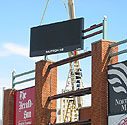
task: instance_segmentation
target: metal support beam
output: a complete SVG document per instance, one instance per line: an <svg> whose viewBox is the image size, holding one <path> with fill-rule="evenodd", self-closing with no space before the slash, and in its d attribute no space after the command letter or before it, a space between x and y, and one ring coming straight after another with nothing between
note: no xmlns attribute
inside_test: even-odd
<svg viewBox="0 0 127 125"><path fill-rule="evenodd" d="M124 43L127 43L127 39L120 41L116 43L109 45L110 48Z"/></svg>
<svg viewBox="0 0 127 125"><path fill-rule="evenodd" d="M90 37L94 36L98 34L103 33L103 30L101 30L96 32L95 32L86 36L85 36L81 38L86 39Z"/></svg>
<svg viewBox="0 0 127 125"><path fill-rule="evenodd" d="M109 59L110 58L114 56L119 55L125 53L127 53L127 49L123 50L119 52L115 53L109 55Z"/></svg>
<svg viewBox="0 0 127 125"><path fill-rule="evenodd" d="M35 72L35 70L28 71L23 73L19 74L16 75L15 69L14 71L13 69L12 76L12 88L14 88L16 84L22 84L20 83L31 81L35 79L35 76L34 78L30 78L22 81L16 82L15 81L16 78L19 77L30 74Z"/></svg>
<svg viewBox="0 0 127 125"><path fill-rule="evenodd" d="M77 56L70 57L66 59L61 60L50 65L49 66L48 68L50 69L55 67L63 65L77 60L91 56L91 53L93 52L89 51L81 54L75 55Z"/></svg>
<svg viewBox="0 0 127 125"><path fill-rule="evenodd" d="M82 120L73 122L61 123L57 123L53 125L79 125L77 124L84 125L91 125L91 119L86 119L88 120Z"/></svg>
<svg viewBox="0 0 127 125"><path fill-rule="evenodd" d="M14 87L16 85L19 84L30 81L35 80L35 77L31 78L24 80L14 83L13 84Z"/></svg>
<svg viewBox="0 0 127 125"><path fill-rule="evenodd" d="M107 16L104 16L103 25L103 39L106 40L107 40Z"/></svg>
<svg viewBox="0 0 127 125"><path fill-rule="evenodd" d="M12 88L14 88L15 75L16 73L14 69L12 72Z"/></svg>
<svg viewBox="0 0 127 125"><path fill-rule="evenodd" d="M66 93L59 94L49 97L48 98L49 101L56 99L68 97L73 96L83 96L89 94L91 94L91 87L87 88L84 88L79 90L66 92Z"/></svg>
<svg viewBox="0 0 127 125"><path fill-rule="evenodd" d="M103 26L103 23L99 23L101 24L96 24L92 26L91 27L84 30L83 29L83 33L85 33L96 28Z"/></svg>
<svg viewBox="0 0 127 125"><path fill-rule="evenodd" d="M14 75L15 78L18 77L22 76L35 72L35 70L31 70L31 71L26 72L16 75Z"/></svg>

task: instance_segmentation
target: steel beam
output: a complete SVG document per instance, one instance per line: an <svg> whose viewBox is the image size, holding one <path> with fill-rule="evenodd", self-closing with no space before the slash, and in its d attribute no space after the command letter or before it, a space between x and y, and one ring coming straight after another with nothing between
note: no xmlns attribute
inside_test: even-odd
<svg viewBox="0 0 127 125"><path fill-rule="evenodd" d="M124 43L127 43L127 39L120 41L116 43L109 45L110 48Z"/></svg>
<svg viewBox="0 0 127 125"><path fill-rule="evenodd" d="M109 55L109 59L110 58L114 56L119 55L125 53L127 53L127 49L123 50L119 52L115 53Z"/></svg>
<svg viewBox="0 0 127 125"><path fill-rule="evenodd" d="M16 75L14 75L15 78L18 77L29 74L35 72L35 70L31 70L31 71L26 72Z"/></svg>
<svg viewBox="0 0 127 125"><path fill-rule="evenodd" d="M17 85L18 84L25 83L23 82L28 82L36 79L35 78L34 76L33 78L31 78L24 80L14 83L13 82L13 86Z"/></svg>
<svg viewBox="0 0 127 125"><path fill-rule="evenodd" d="M14 88L15 84L14 86L15 76L16 73L13 69L12 76L12 88Z"/></svg>
<svg viewBox="0 0 127 125"><path fill-rule="evenodd" d="M90 37L94 36L98 34L103 33L103 30L102 30L95 32L91 34L87 35L81 38L86 39Z"/></svg>
<svg viewBox="0 0 127 125"><path fill-rule="evenodd" d="M107 16L104 16L103 25L103 39L106 40L107 40Z"/></svg>
<svg viewBox="0 0 127 125"><path fill-rule="evenodd" d="M91 119L86 119L88 120L83 120L71 122L61 123L57 123L53 125L71 125L69 124L76 125L91 125Z"/></svg>
<svg viewBox="0 0 127 125"><path fill-rule="evenodd" d="M14 70L12 73L12 88L16 87L15 86L15 85L20 84L24 82L26 82L31 81L35 79L35 77L33 78L31 78L17 82L15 82L15 80L18 76L19 77L32 73L36 71L34 70L30 70L32 71L28 71L20 74L15 75L16 73Z"/></svg>
<svg viewBox="0 0 127 125"><path fill-rule="evenodd" d="M91 94L91 87L87 88L86 88L74 91L70 91L65 93L59 94L49 97L48 98L49 101L56 99L68 97L73 96L83 96L89 94Z"/></svg>
<svg viewBox="0 0 127 125"><path fill-rule="evenodd" d="M96 26L96 24L92 26L91 27L84 30L83 29L83 33L85 33L96 28L103 26L103 23L98 24Z"/></svg>
<svg viewBox="0 0 127 125"><path fill-rule="evenodd" d="M75 56L64 59L56 62L50 65L49 66L48 68L50 69L55 67L63 65L77 60L91 56L91 53L93 52L89 51L81 54L79 54Z"/></svg>

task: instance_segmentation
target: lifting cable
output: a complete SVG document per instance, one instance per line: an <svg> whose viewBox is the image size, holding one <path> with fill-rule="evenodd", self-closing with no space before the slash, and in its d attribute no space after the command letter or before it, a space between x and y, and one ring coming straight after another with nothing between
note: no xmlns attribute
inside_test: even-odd
<svg viewBox="0 0 127 125"><path fill-rule="evenodd" d="M48 6L49 0L47 0L46 6L44 10L43 15L41 19L40 25L41 25L45 14L46 10ZM67 8L66 5L65 0L62 0L64 4L66 10L67 12Z"/></svg>
<svg viewBox="0 0 127 125"><path fill-rule="evenodd" d="M46 6L44 11L43 14L43 15L41 19L40 25L41 25L46 11L49 1L50 0L47 0Z"/></svg>

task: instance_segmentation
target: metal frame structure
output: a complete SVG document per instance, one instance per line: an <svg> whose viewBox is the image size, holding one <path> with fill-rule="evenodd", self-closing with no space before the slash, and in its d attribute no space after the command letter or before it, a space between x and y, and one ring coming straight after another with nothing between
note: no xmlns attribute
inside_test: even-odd
<svg viewBox="0 0 127 125"><path fill-rule="evenodd" d="M103 33L103 39L106 40L107 40L107 18L108 17L104 16L104 19L102 23L98 24L96 24L92 26L91 27L84 30L83 29L83 33L84 33L88 32L92 30L100 27L103 26L103 29L90 34L83 37L81 38L86 39L92 37L101 33Z"/></svg>
<svg viewBox="0 0 127 125"><path fill-rule="evenodd" d="M86 119L88 120L82 120L73 122L63 123L58 123L53 125L72 125L70 124L76 125L80 125L78 124L83 125L91 125L91 119Z"/></svg>
<svg viewBox="0 0 127 125"><path fill-rule="evenodd" d="M70 65L70 69L69 71L67 80L65 90L66 92L67 87L67 83L70 82L71 84L71 89L72 91L84 88L82 78L80 64L79 60L77 60L73 62L71 60ZM102 24L91 27L83 31L82 32L84 33L96 28L101 27L99 26L103 26L103 30L101 30L97 32L90 34L86 36L82 37L82 39L86 39L101 33L103 33L103 39L106 40L107 38L107 18L108 17L104 16L104 19ZM75 17L75 11L74 0L68 0L69 15L69 19L74 19ZM76 98L74 97L73 96L73 101L74 103L72 104L76 106L73 106L78 108L78 109L82 107L83 105L83 99L81 96ZM73 51L75 52L68 52L68 56L71 57L76 56L74 55L78 55L78 51ZM72 114L72 112L67 112L70 113ZM63 121L66 122L66 120ZM76 74L77 72L77 76Z"/></svg>
<svg viewBox="0 0 127 125"><path fill-rule="evenodd" d="M75 56L64 59L56 62L48 66L50 67L48 67L49 69L59 66L69 63L70 63L77 60L91 56L92 52L91 51L87 51L87 52L82 53Z"/></svg>
<svg viewBox="0 0 127 125"><path fill-rule="evenodd" d="M127 43L127 39L120 41L116 43L109 45L109 48L111 48L115 46L121 45L122 44ZM109 57L110 58L114 56L119 55L125 53L127 53L127 49L123 49L125 50L119 51L120 52L110 54Z"/></svg>
<svg viewBox="0 0 127 125"><path fill-rule="evenodd" d="M74 82L77 80L74 80L76 79L75 75L73 75L74 73L79 71L80 70L80 66L79 59L81 59L92 55L91 51L86 52L81 54L77 54L79 53L76 51L73 52L68 52L68 54L69 58L59 61L50 65L49 65L48 69L50 70L50 69L55 67L58 66L68 63L70 63L70 68L69 72L71 76L71 79L72 91L69 92L71 93L64 93L60 95L55 95L51 97L49 97L49 101L55 98L55 99L63 97L69 97L69 94L73 97L74 105L76 104L76 100L75 97L78 96L77 99L78 109L82 107L83 104L82 97L79 97L86 94L91 94L91 88L87 89L89 88L82 89L83 87L83 85L81 81L79 84L77 83L79 82ZM89 28L82 31L84 33L85 33L99 27L103 26L103 29L99 31L93 33L85 36L83 37L82 38L82 39L86 39L99 34L102 33L103 33L103 39L106 40L107 38L107 18L105 15L103 22L97 25L94 25ZM12 88L16 87L15 86L15 85L30 81L34 80L36 78L34 77L30 78L17 82L15 82L15 79L22 76L35 72L35 70L32 70L30 71L19 74L17 74L17 76L15 71L12 72ZM68 4L69 12L70 19L74 19L75 17L75 11L74 4L74 0L68 0ZM76 83L76 87L77 88L74 88L74 83ZM78 84L79 85L80 83L80 87L78 88L77 86ZM45 56L45 60L47 60L47 56ZM80 78L81 80L82 81L82 77ZM80 89L78 90L76 89ZM74 78L75 77L75 79Z"/></svg>
<svg viewBox="0 0 127 125"><path fill-rule="evenodd" d="M83 96L84 95L91 94L91 87L89 88L82 89L76 90L74 90L60 94L48 97L48 99L49 101L60 98L65 98L63 97L68 98L72 98L78 97L78 98ZM92 53L93 52L89 51L87 52L73 56L66 59L61 60L50 65L49 64L48 70L50 70L55 67L63 65L69 63L76 61L80 59L88 57L92 55ZM74 122L70 121L69 124L72 122L74 124L79 122L81 121L78 121ZM75 105L74 99L73 99L73 103L72 107L76 106ZM64 122L66 122L68 124L66 120L66 116ZM79 109L75 107L75 110ZM71 114L72 116L72 112L71 110ZM83 121L82 123L84 123Z"/></svg>
<svg viewBox="0 0 127 125"><path fill-rule="evenodd" d="M87 51L89 52L82 53L78 55L65 59L61 60L50 65L49 65L48 69L49 69L59 66L64 65L64 64L72 62L77 60L91 56L91 51ZM35 70L28 71L20 74L16 74L16 73L13 69L12 76L12 88L16 87L15 86L15 85L30 81L35 80L35 77L30 78L17 82L15 82L15 79L22 76L30 74L35 72Z"/></svg>
<svg viewBox="0 0 127 125"><path fill-rule="evenodd" d="M19 74L16 75L16 73L13 69L12 76L12 88L16 87L14 86L18 84L19 84L30 81L35 80L35 77L30 78L17 82L15 82L15 79L22 76L30 74L35 72L35 70L33 70Z"/></svg>
<svg viewBox="0 0 127 125"><path fill-rule="evenodd" d="M72 63L71 61L70 63L70 67L68 75L69 76L70 76L71 87L72 91L76 90L78 88L74 86L76 85L77 87L77 83L75 82L75 78L74 74L73 76L74 72L78 71L79 68L80 70L79 60L76 60L76 61ZM75 9L74 0L68 0L68 4L69 14L69 19L74 19L75 17ZM82 107L83 102L82 101L82 97L78 97L77 100L78 108L81 107ZM74 54L74 52L68 52L68 56L71 57L76 56L74 55L78 55L78 53L76 50ZM74 101L73 105L75 105L74 107L76 107L76 103L76 99L77 98L73 97L73 101ZM80 84L79 82L81 89L83 87L81 82ZM68 115L70 113L72 116L72 113L71 112L68 112ZM67 81L69 81L69 77L67 79ZM67 89L66 86L65 89ZM64 121L66 122L65 119ZM81 78L80 79L81 81Z"/></svg>
<svg viewBox="0 0 127 125"><path fill-rule="evenodd" d="M55 99L64 98L62 97L67 98L71 96L76 96L74 97L79 96L83 96L89 94L91 94L91 87L87 87L89 88L84 88L79 90L66 92L66 93L59 94L49 97L48 98L49 102L50 101Z"/></svg>

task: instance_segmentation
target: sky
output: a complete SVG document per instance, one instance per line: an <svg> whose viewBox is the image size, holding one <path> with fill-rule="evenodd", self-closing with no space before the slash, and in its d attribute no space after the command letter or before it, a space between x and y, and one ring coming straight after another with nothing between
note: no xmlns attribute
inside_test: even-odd
<svg viewBox="0 0 127 125"><path fill-rule="evenodd" d="M17 74L34 69L35 69L35 63L39 60L44 58L42 57L29 58L30 34L30 28L36 26L40 25L40 23L46 4L47 0L23 0L19 1L15 0L1 0L0 5L0 118L1 120L2 107L2 96L1 91L2 87L11 88L12 80L12 71L15 70ZM118 41L122 40L127 39L127 13L126 15L127 10L126 6L127 4L127 0L88 0L75 0L75 14L77 18L82 17L85 19L84 24L85 29L95 24L101 23L105 14L107 17L107 30L108 28L107 36L107 40ZM50 0L43 20L42 25L68 20L69 16L68 8L66 9L62 1L63 0ZM87 58L80 61L83 74L83 79L85 87L91 86L91 58ZM64 88L67 77L69 66L65 65L58 68L58 89L59 87L58 93L60 93L62 88ZM99 35L84 41L84 50L91 50L91 43L98 40L102 39L102 35ZM49 56L49 59L55 61L68 57L67 53L63 54L58 54ZM22 85L17 85L16 88L18 89L34 85L34 80L33 82L25 83ZM127 60L127 54L119 55L119 61ZM119 45L119 50L123 50L123 49L127 48L127 44ZM68 6L67 0L65 0L66 6ZM89 101L84 102L89 105ZM62 72L64 68L64 73Z"/></svg>

